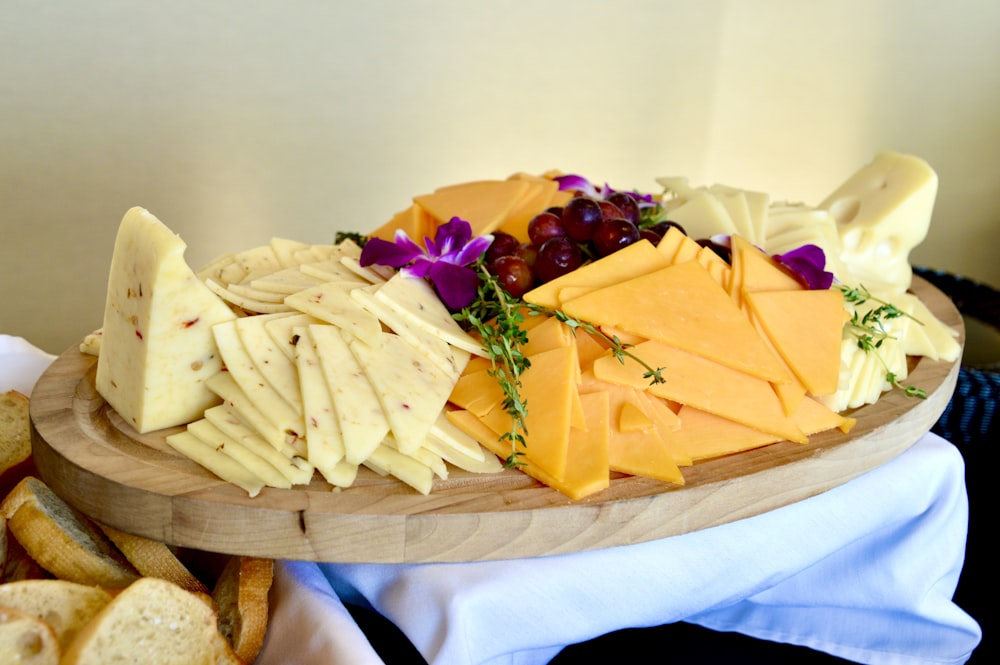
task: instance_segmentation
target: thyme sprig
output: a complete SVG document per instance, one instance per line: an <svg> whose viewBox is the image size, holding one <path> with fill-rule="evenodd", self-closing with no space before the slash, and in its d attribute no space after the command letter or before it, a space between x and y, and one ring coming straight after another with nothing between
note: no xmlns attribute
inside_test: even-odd
<svg viewBox="0 0 1000 665"><path fill-rule="evenodd" d="M891 303L873 296L867 288L862 285L852 288L840 284L839 288L846 301L855 307L851 319L847 324L850 331L857 340L857 346L865 352L874 354L885 370L886 381L892 386L903 391L908 397L927 398L926 391L915 386L902 384L895 373L891 371L879 351L885 340L896 339L886 328L886 322L903 317L907 317L923 326L921 321ZM870 301L879 305L862 314L856 309Z"/></svg>
<svg viewBox="0 0 1000 665"><path fill-rule="evenodd" d="M534 316L543 315L551 316L570 328L574 335L581 329L602 339L608 344L613 355L623 364L628 357L646 369L642 377L649 379L653 384L666 382L663 374L665 367L654 368L627 349L632 345L622 343L617 335L609 336L592 324L572 317L561 311L525 302L508 294L502 287L496 277L489 272L481 259L476 266L480 279L476 300L470 305L453 314L454 319L468 329L474 330L481 338L491 364L488 374L495 378L503 393L502 407L511 417L511 428L500 436L500 441L509 441L512 453L505 459L505 467L514 468L522 465L523 450L526 446L528 403L520 394L522 385L521 376L530 366L530 361L520 350L528 341L528 334L522 325L526 315Z"/></svg>

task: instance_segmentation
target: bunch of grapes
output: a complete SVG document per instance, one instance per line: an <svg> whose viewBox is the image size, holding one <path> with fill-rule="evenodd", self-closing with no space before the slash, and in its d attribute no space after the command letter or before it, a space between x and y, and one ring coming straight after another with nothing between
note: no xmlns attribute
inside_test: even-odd
<svg viewBox="0 0 1000 665"><path fill-rule="evenodd" d="M511 296L518 298L537 285L547 282L576 269L588 261L609 255L643 238L656 245L671 226L681 227L671 221L644 220L635 197L626 192L615 192L602 199L579 195L571 199L563 207L552 207L536 215L528 225L529 242L523 243L509 233L497 232L485 258L489 270Z"/></svg>

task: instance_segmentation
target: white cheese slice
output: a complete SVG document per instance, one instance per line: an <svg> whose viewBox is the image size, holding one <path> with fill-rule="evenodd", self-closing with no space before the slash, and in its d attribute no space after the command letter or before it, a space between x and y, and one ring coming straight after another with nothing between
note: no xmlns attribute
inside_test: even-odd
<svg viewBox="0 0 1000 665"><path fill-rule="evenodd" d="M403 272L398 272L375 292L375 297L415 325L434 335L438 336L453 346L465 350L474 355L486 356L481 343L461 328L426 280L409 276Z"/></svg>
<svg viewBox="0 0 1000 665"><path fill-rule="evenodd" d="M717 234L736 234L738 231L725 207L712 192L705 190L698 192L683 204L673 210L669 214L669 219L681 225L691 239L707 238Z"/></svg>
<svg viewBox="0 0 1000 665"><path fill-rule="evenodd" d="M256 408L280 431L292 435L303 436L304 426L301 414L284 400L261 372L246 351L241 341L234 321L217 324L213 329L216 342L228 373L232 377Z"/></svg>
<svg viewBox="0 0 1000 665"><path fill-rule="evenodd" d="M250 316L237 319L234 324L239 338L247 355L264 378L274 389L297 413L301 414L303 409L298 374L294 360L288 357L266 330L266 324L280 318L287 318L289 314L278 314Z"/></svg>
<svg viewBox="0 0 1000 665"><path fill-rule="evenodd" d="M201 416L203 410L218 401L204 383L221 369L221 361L212 333L214 323L236 319L232 310L206 287L184 260L185 243L154 216L142 208L133 208L126 213L119 228L111 264L96 378L96 390L131 426L141 433L187 423Z"/></svg>
<svg viewBox="0 0 1000 665"><path fill-rule="evenodd" d="M276 449L243 422L235 411L226 405L219 405L206 410L204 419L211 423L220 431L233 439L269 463L293 484L307 484L313 475L313 466L304 458L300 456L289 446L282 450Z"/></svg>
<svg viewBox="0 0 1000 665"><path fill-rule="evenodd" d="M260 479L266 486L287 489L293 485L290 480L272 465L235 439L224 433L208 420L203 419L190 423L187 427L187 431L206 444L228 456L245 468L254 476Z"/></svg>
<svg viewBox="0 0 1000 665"><path fill-rule="evenodd" d="M246 394L233 378L229 372L220 372L209 379L207 385L214 393L224 400L225 404L234 410L246 424L278 450L284 451L291 446L295 454L305 455L305 448L298 433L290 433L281 430L264 415L257 406Z"/></svg>
<svg viewBox="0 0 1000 665"><path fill-rule="evenodd" d="M292 308L338 327L347 334L366 343L378 338L383 330L378 319L359 305L351 296L351 291L358 285L350 282L328 282L288 296L285 301Z"/></svg>
<svg viewBox="0 0 1000 665"><path fill-rule="evenodd" d="M292 314L285 317L277 317L267 321L264 326L267 332L278 347L290 360L295 361L296 353L297 336L296 327L320 323L320 321L306 314Z"/></svg>
<svg viewBox="0 0 1000 665"><path fill-rule="evenodd" d="M380 445L372 453L364 464L381 475L392 475L424 495L429 494L433 486L434 473L431 468L387 445Z"/></svg>
<svg viewBox="0 0 1000 665"><path fill-rule="evenodd" d="M315 341L316 349L328 388L331 394L345 446L345 459L352 464L362 464L380 444L390 430L389 425L377 396L363 368L354 357L342 332L336 326L314 325L309 327L309 333Z"/></svg>
<svg viewBox="0 0 1000 665"><path fill-rule="evenodd" d="M348 345L358 364L362 367L377 397L401 452L411 454L418 450L427 434L446 404L457 379L446 374L417 349L395 334L383 333L379 344L363 344L353 341Z"/></svg>
<svg viewBox="0 0 1000 665"><path fill-rule="evenodd" d="M353 289L351 296L365 309L377 317L386 326L424 354L437 365L445 373L457 379L470 359L469 351L452 346L440 337L429 332L426 328L415 325L411 317L407 317L375 297L369 289L374 287Z"/></svg>
<svg viewBox="0 0 1000 665"><path fill-rule="evenodd" d="M298 340L295 346L296 356L295 360L303 405L308 459L325 476L332 473L345 455L345 447L333 400L324 376L314 338L310 334L308 324L294 328Z"/></svg>
<svg viewBox="0 0 1000 665"><path fill-rule="evenodd" d="M309 248L308 244L303 242L279 237L273 237L268 245L277 259L278 264L286 268L299 265L299 262L295 259L296 252Z"/></svg>
<svg viewBox="0 0 1000 665"><path fill-rule="evenodd" d="M231 483L245 490L251 498L258 495L265 485L263 481L235 460L205 443L186 430L166 437L167 444L180 453L208 470L223 480Z"/></svg>

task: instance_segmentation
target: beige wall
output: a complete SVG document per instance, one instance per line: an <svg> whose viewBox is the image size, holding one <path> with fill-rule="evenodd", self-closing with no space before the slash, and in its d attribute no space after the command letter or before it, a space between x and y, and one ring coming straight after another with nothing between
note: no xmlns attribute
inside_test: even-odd
<svg viewBox="0 0 1000 665"><path fill-rule="evenodd" d="M921 155L937 169L941 181L932 233L912 259L1000 285L1000 39L1000 4L992 0L836 0L817 2L745 0L498 1L245 2L241 1L146 3L112 0L71 3L0 0L0 333L17 334L58 353L100 324L106 273L117 224L131 205L146 206L187 241L189 262L197 265L224 251L251 247L277 235L313 242L329 240L337 229L368 230L408 203L409 197L448 182L554 168L578 172L620 187L654 188L657 175L688 175L697 185L718 182L767 190L776 198L816 202L883 147Z"/></svg>

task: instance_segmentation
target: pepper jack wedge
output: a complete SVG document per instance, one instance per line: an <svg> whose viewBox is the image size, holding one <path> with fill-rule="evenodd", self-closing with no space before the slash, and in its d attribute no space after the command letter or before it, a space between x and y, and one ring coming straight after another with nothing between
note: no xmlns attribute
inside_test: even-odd
<svg viewBox="0 0 1000 665"><path fill-rule="evenodd" d="M237 318L231 309L202 282L184 260L185 243L147 210L137 207L128 210L119 227L109 275L101 351L97 362L96 390L129 424L142 433L193 421L219 399L204 383L219 371L222 363L213 337L212 325Z"/></svg>

